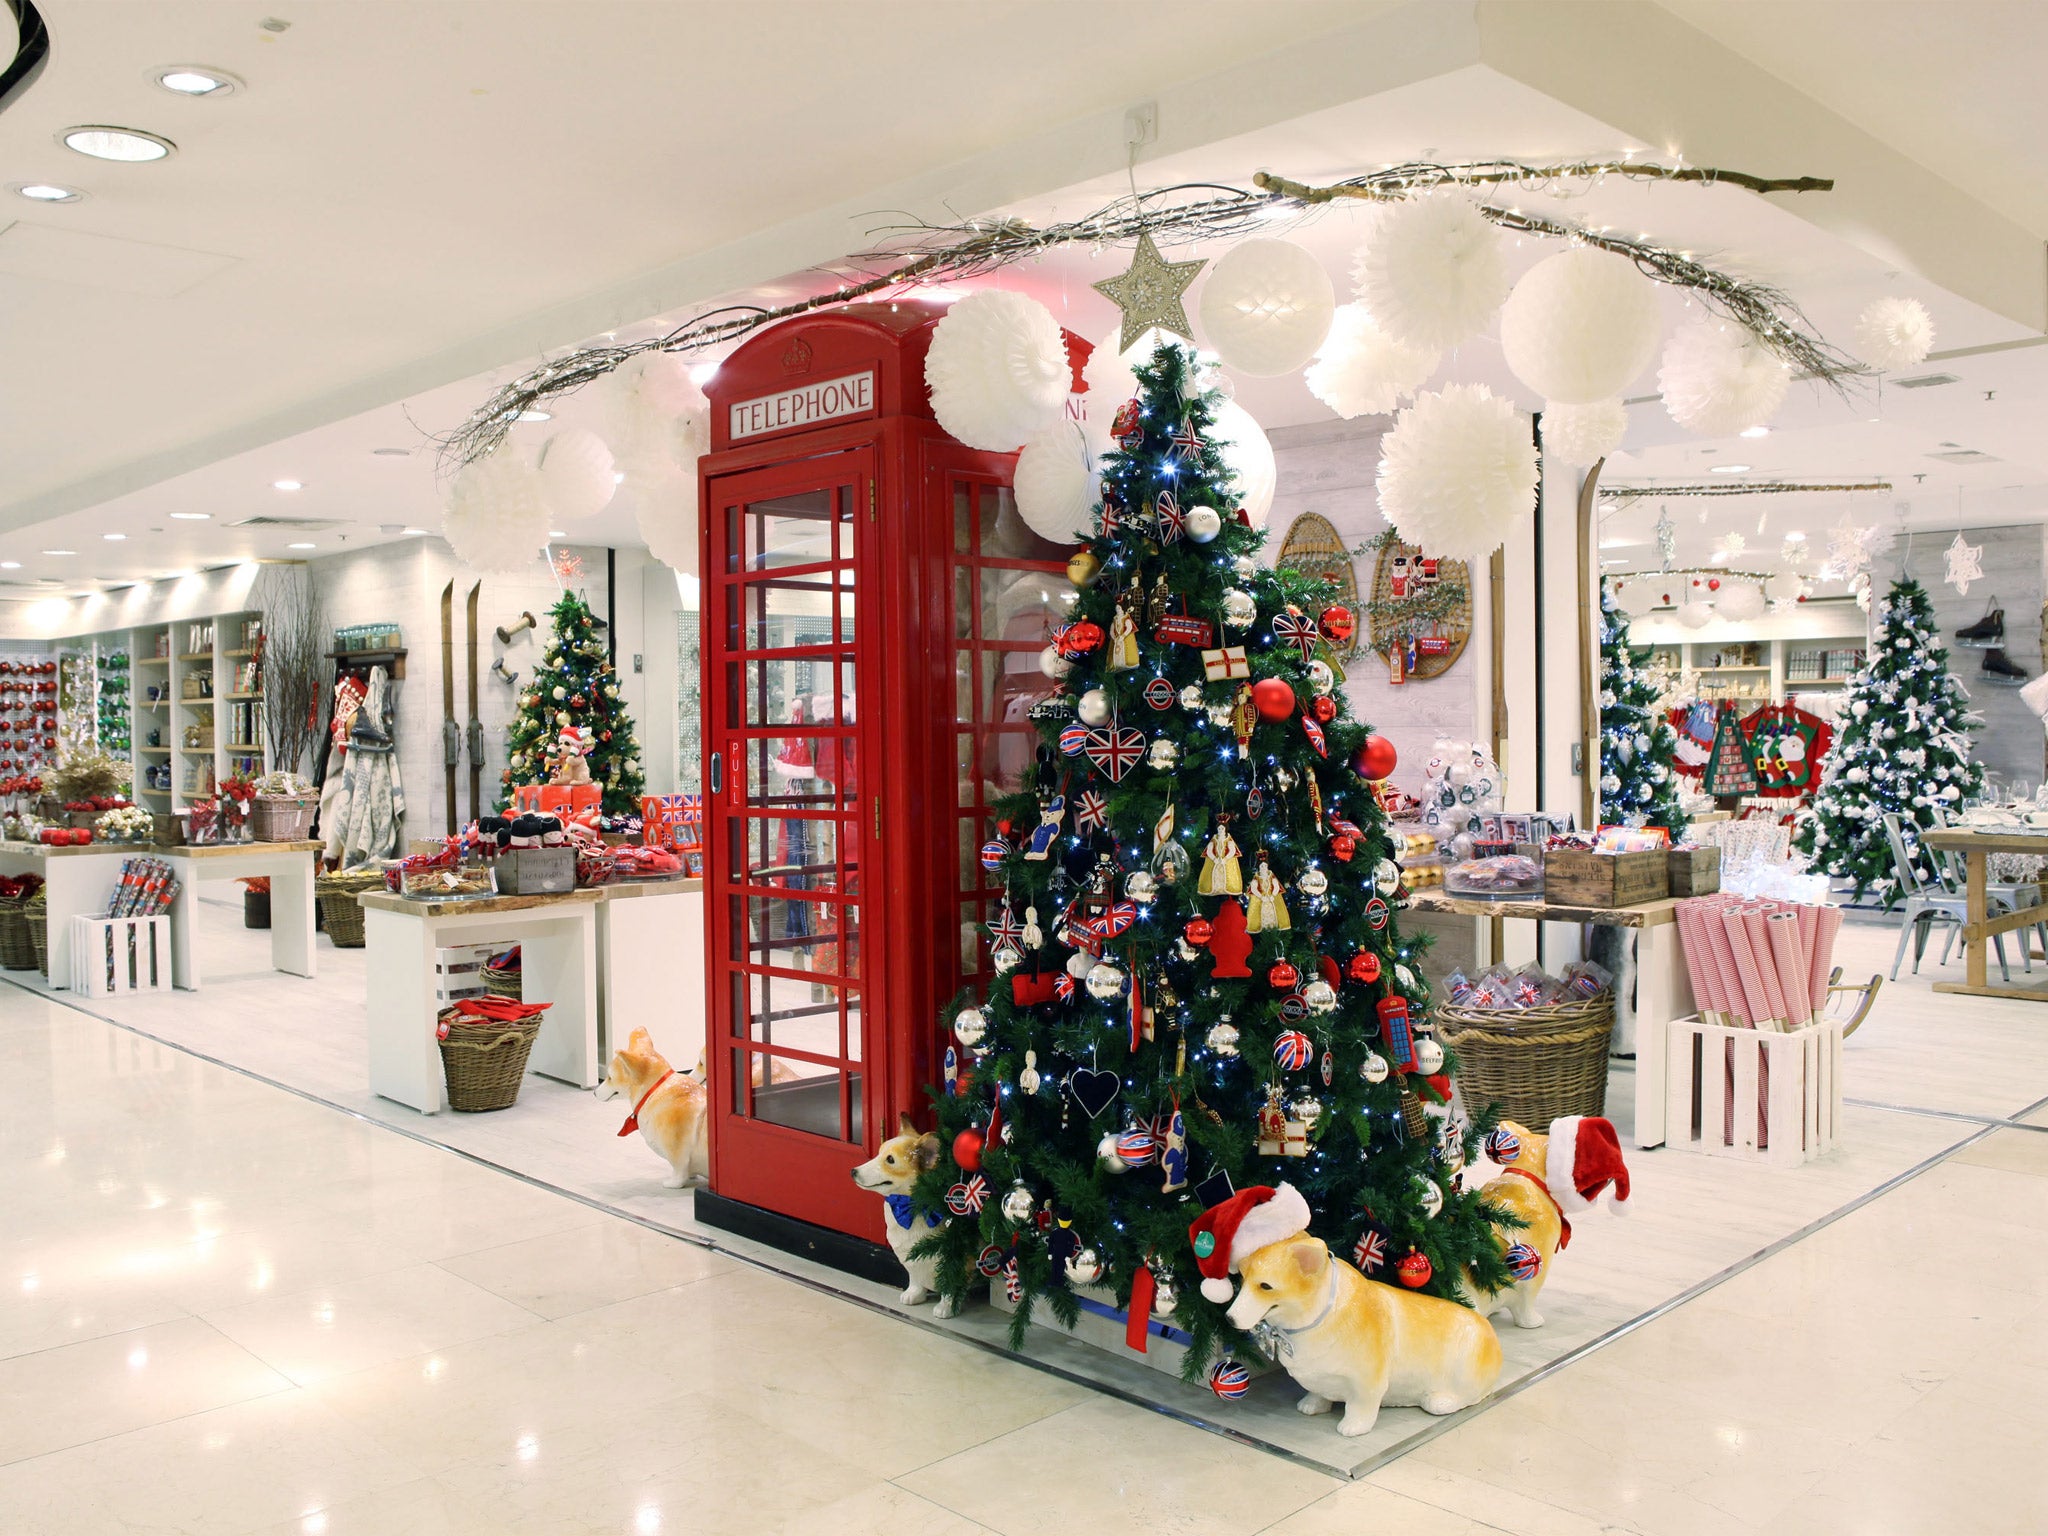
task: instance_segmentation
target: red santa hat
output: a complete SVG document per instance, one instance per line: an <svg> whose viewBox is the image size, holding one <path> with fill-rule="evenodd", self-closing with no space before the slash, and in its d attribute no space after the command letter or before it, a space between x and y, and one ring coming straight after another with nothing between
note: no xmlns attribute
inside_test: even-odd
<svg viewBox="0 0 2048 1536"><path fill-rule="evenodd" d="M1551 1122L1546 1169L1548 1190L1564 1213L1593 1209L1603 1189L1612 1185L1612 1207L1618 1214L1627 1212L1630 1193L1630 1178L1613 1124L1603 1117L1567 1116Z"/></svg>
<svg viewBox="0 0 2048 1536"><path fill-rule="evenodd" d="M1189 1227L1189 1236L1202 1279L1201 1294L1218 1305L1229 1302L1234 1292L1229 1276L1237 1271L1242 1261L1258 1250L1306 1231L1311 1215L1304 1198L1288 1183L1276 1187L1250 1186L1209 1209Z"/></svg>

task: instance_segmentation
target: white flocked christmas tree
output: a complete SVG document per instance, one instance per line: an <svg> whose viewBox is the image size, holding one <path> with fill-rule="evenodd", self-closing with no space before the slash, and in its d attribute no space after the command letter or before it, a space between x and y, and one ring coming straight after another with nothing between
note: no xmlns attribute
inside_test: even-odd
<svg viewBox="0 0 2048 1536"><path fill-rule="evenodd" d="M1967 698L1950 672L1926 592L1916 581L1895 582L1878 608L1867 664L1848 684L1838 740L1827 761L1814 803L1799 817L1794 841L1820 871L1853 882L1856 900L1873 893L1890 905L1898 883L1882 817L1896 812L1909 844L1981 790L1982 766L1971 759L1969 735L1978 725L1966 712Z"/></svg>
<svg viewBox="0 0 2048 1536"><path fill-rule="evenodd" d="M1660 690L1651 665L1649 649L1632 647L1627 618L1603 579L1601 594L1601 690L1599 695L1601 736L1600 814L1602 822L1667 827L1675 840L1684 832L1687 818L1679 803L1680 781L1673 767L1677 734L1656 708Z"/></svg>

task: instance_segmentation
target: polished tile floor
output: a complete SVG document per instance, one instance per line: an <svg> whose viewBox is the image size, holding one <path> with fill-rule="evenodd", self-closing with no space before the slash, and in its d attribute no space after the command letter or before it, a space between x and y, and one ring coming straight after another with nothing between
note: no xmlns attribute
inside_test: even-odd
<svg viewBox="0 0 2048 1536"><path fill-rule="evenodd" d="M12 988L0 995L0 1534L138 1533L459 1536L700 1531L1466 1533L2023 1533L2048 1529L2048 1493L2034 1463L2048 1396L2048 1129L1953 1122L1952 1149L1923 1173L1354 1483L1125 1404L643 1227ZM1983 1048L1969 1009L1952 1001L1930 1020L1966 1056Z"/></svg>

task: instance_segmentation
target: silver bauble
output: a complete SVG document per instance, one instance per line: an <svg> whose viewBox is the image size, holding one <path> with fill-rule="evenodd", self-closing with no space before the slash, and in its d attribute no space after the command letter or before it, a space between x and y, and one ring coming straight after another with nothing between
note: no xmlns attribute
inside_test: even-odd
<svg viewBox="0 0 2048 1536"><path fill-rule="evenodd" d="M1247 629L1255 623L1257 618L1257 604L1251 594L1239 588L1232 588L1225 591L1222 600L1222 617L1224 625L1233 629Z"/></svg>
<svg viewBox="0 0 2048 1536"><path fill-rule="evenodd" d="M1444 1196L1441 1189L1433 1180L1423 1179L1419 1202L1425 1217L1434 1217L1442 1210Z"/></svg>
<svg viewBox="0 0 2048 1536"><path fill-rule="evenodd" d="M1191 541L1198 544L1209 544L1220 534L1222 523L1220 516L1212 507L1196 507L1187 513L1185 521L1185 533Z"/></svg>
<svg viewBox="0 0 2048 1536"><path fill-rule="evenodd" d="M1311 898L1323 896L1330 886L1327 874L1318 867L1311 866L1302 872L1297 883L1303 894Z"/></svg>
<svg viewBox="0 0 2048 1536"><path fill-rule="evenodd" d="M1234 559L1233 568L1238 580L1251 580L1256 573L1258 568L1256 561L1250 555L1240 555Z"/></svg>
<svg viewBox="0 0 2048 1536"><path fill-rule="evenodd" d="M1359 1069L1361 1078L1369 1083L1377 1084L1386 1080L1391 1068L1384 1057L1374 1051L1367 1054Z"/></svg>
<svg viewBox="0 0 2048 1536"><path fill-rule="evenodd" d="M1023 957L1020 949L1015 945L1006 943L996 948L992 953L992 964L998 974L1007 974L1020 965Z"/></svg>
<svg viewBox="0 0 2048 1536"><path fill-rule="evenodd" d="M1415 1057L1419 1071L1426 1075L1431 1075L1440 1071L1444 1063L1444 1053L1442 1047L1434 1038L1422 1037L1415 1042Z"/></svg>
<svg viewBox="0 0 2048 1536"><path fill-rule="evenodd" d="M1192 962L1196 960L1202 955L1203 951L1192 944L1183 936L1175 940L1175 952L1178 958L1185 962Z"/></svg>
<svg viewBox="0 0 2048 1536"><path fill-rule="evenodd" d="M1067 1262L1065 1268L1066 1276L1070 1284L1084 1286L1100 1283L1106 1270L1097 1251L1092 1246L1079 1249Z"/></svg>
<svg viewBox="0 0 2048 1536"><path fill-rule="evenodd" d="M1208 710L1210 724L1220 728L1228 728L1232 725L1233 707L1229 703L1209 705Z"/></svg>
<svg viewBox="0 0 2048 1536"><path fill-rule="evenodd" d="M962 1044L971 1048L977 1045L985 1038L987 1031L986 1018L978 1008L969 1007L960 1011L954 1022L954 1032Z"/></svg>
<svg viewBox="0 0 2048 1536"><path fill-rule="evenodd" d="M1289 1112L1294 1119L1302 1123L1305 1129L1311 1129L1324 1110L1321 1102L1312 1096L1305 1096L1294 1101L1289 1107Z"/></svg>
<svg viewBox="0 0 2048 1536"><path fill-rule="evenodd" d="M1106 1171L1119 1173L1128 1171L1129 1165L1122 1160L1117 1151L1118 1131L1109 1131L1104 1134L1097 1144L1097 1155L1099 1164Z"/></svg>
<svg viewBox="0 0 2048 1536"><path fill-rule="evenodd" d="M1310 662L1307 670L1311 694L1316 695L1329 693L1335 682L1333 671L1327 662L1319 659Z"/></svg>
<svg viewBox="0 0 2048 1536"><path fill-rule="evenodd" d="M1101 1000L1110 1000L1121 996L1125 988L1126 976L1123 970L1105 959L1092 965L1086 976L1086 987L1091 996Z"/></svg>
<svg viewBox="0 0 2048 1536"><path fill-rule="evenodd" d="M1202 685L1190 683L1181 689L1178 696L1181 707L1192 711L1206 708L1206 702Z"/></svg>
<svg viewBox="0 0 2048 1536"><path fill-rule="evenodd" d="M1148 764L1154 769L1162 771L1170 771L1178 764L1180 753L1178 745L1170 739L1162 737L1154 740L1149 747L1147 758Z"/></svg>
<svg viewBox="0 0 2048 1536"><path fill-rule="evenodd" d="M1326 980L1318 979L1308 983L1302 992L1303 1002L1312 1014L1328 1014L1336 1009L1338 1000L1336 991Z"/></svg>
<svg viewBox="0 0 2048 1536"><path fill-rule="evenodd" d="M1039 665L1041 672L1049 678L1056 680L1064 679L1072 672L1074 663L1060 653L1056 647L1048 645L1039 654Z"/></svg>
<svg viewBox="0 0 2048 1536"><path fill-rule="evenodd" d="M1165 1319L1172 1317L1177 1307L1177 1290L1169 1277L1162 1276L1157 1278L1151 1310L1154 1318Z"/></svg>
<svg viewBox="0 0 2048 1536"><path fill-rule="evenodd" d="M1019 1182L1002 1198L1001 1211L1005 1219L1014 1225L1020 1225L1030 1220L1035 1207L1035 1200L1028 1188Z"/></svg>
<svg viewBox="0 0 2048 1536"><path fill-rule="evenodd" d="M1100 726L1111 718L1111 703L1105 690L1095 688L1083 693L1078 700L1076 712L1078 719L1084 724L1091 726Z"/></svg>
<svg viewBox="0 0 2048 1536"><path fill-rule="evenodd" d="M1239 1049L1240 1033L1235 1026L1227 1022L1220 1022L1210 1028L1206 1036L1207 1046L1218 1055L1226 1057L1235 1056Z"/></svg>
<svg viewBox="0 0 2048 1536"><path fill-rule="evenodd" d="M1151 872L1140 870L1130 874L1125 881L1125 894L1132 901L1142 905L1149 905L1157 899L1158 893L1157 882Z"/></svg>

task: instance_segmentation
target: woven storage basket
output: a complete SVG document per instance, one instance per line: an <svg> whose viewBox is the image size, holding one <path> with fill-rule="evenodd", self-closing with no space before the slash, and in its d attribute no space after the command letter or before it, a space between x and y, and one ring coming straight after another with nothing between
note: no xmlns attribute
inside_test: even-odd
<svg viewBox="0 0 2048 1536"><path fill-rule="evenodd" d="M336 947L364 947L366 942L363 914L356 898L365 891L382 889L384 885L382 869L349 871L317 877L315 884L317 901L327 934Z"/></svg>
<svg viewBox="0 0 2048 1536"><path fill-rule="evenodd" d="M540 1017L516 1023L465 1019L452 1008L439 1015L446 1034L439 1040L450 1108L462 1112L482 1112L509 1108L518 1097L530 1052L540 1027Z"/></svg>
<svg viewBox="0 0 2048 1536"><path fill-rule="evenodd" d="M37 964L31 936L28 929L24 904L19 902L0 902L0 967L9 970L33 970Z"/></svg>
<svg viewBox="0 0 2048 1536"><path fill-rule="evenodd" d="M1615 1022L1612 993L1595 998L1521 1010L1473 1010L1441 1002L1433 1009L1439 1040L1458 1057L1458 1085L1473 1113L1497 1103L1502 1114L1532 1127L1547 1127L1555 1117L1604 1114L1608 1052Z"/></svg>
<svg viewBox="0 0 2048 1536"><path fill-rule="evenodd" d="M250 824L254 840L260 842L281 842L301 840L309 836L313 817L319 805L317 797L259 796L254 798Z"/></svg>
<svg viewBox="0 0 2048 1536"><path fill-rule="evenodd" d="M493 970L487 966L482 972L484 988L488 995L514 1001L523 1001L522 972L518 969Z"/></svg>
<svg viewBox="0 0 2048 1536"><path fill-rule="evenodd" d="M49 973L48 963L47 924L48 911L46 903L38 903L24 909L24 921L28 930L37 968L46 980Z"/></svg>

